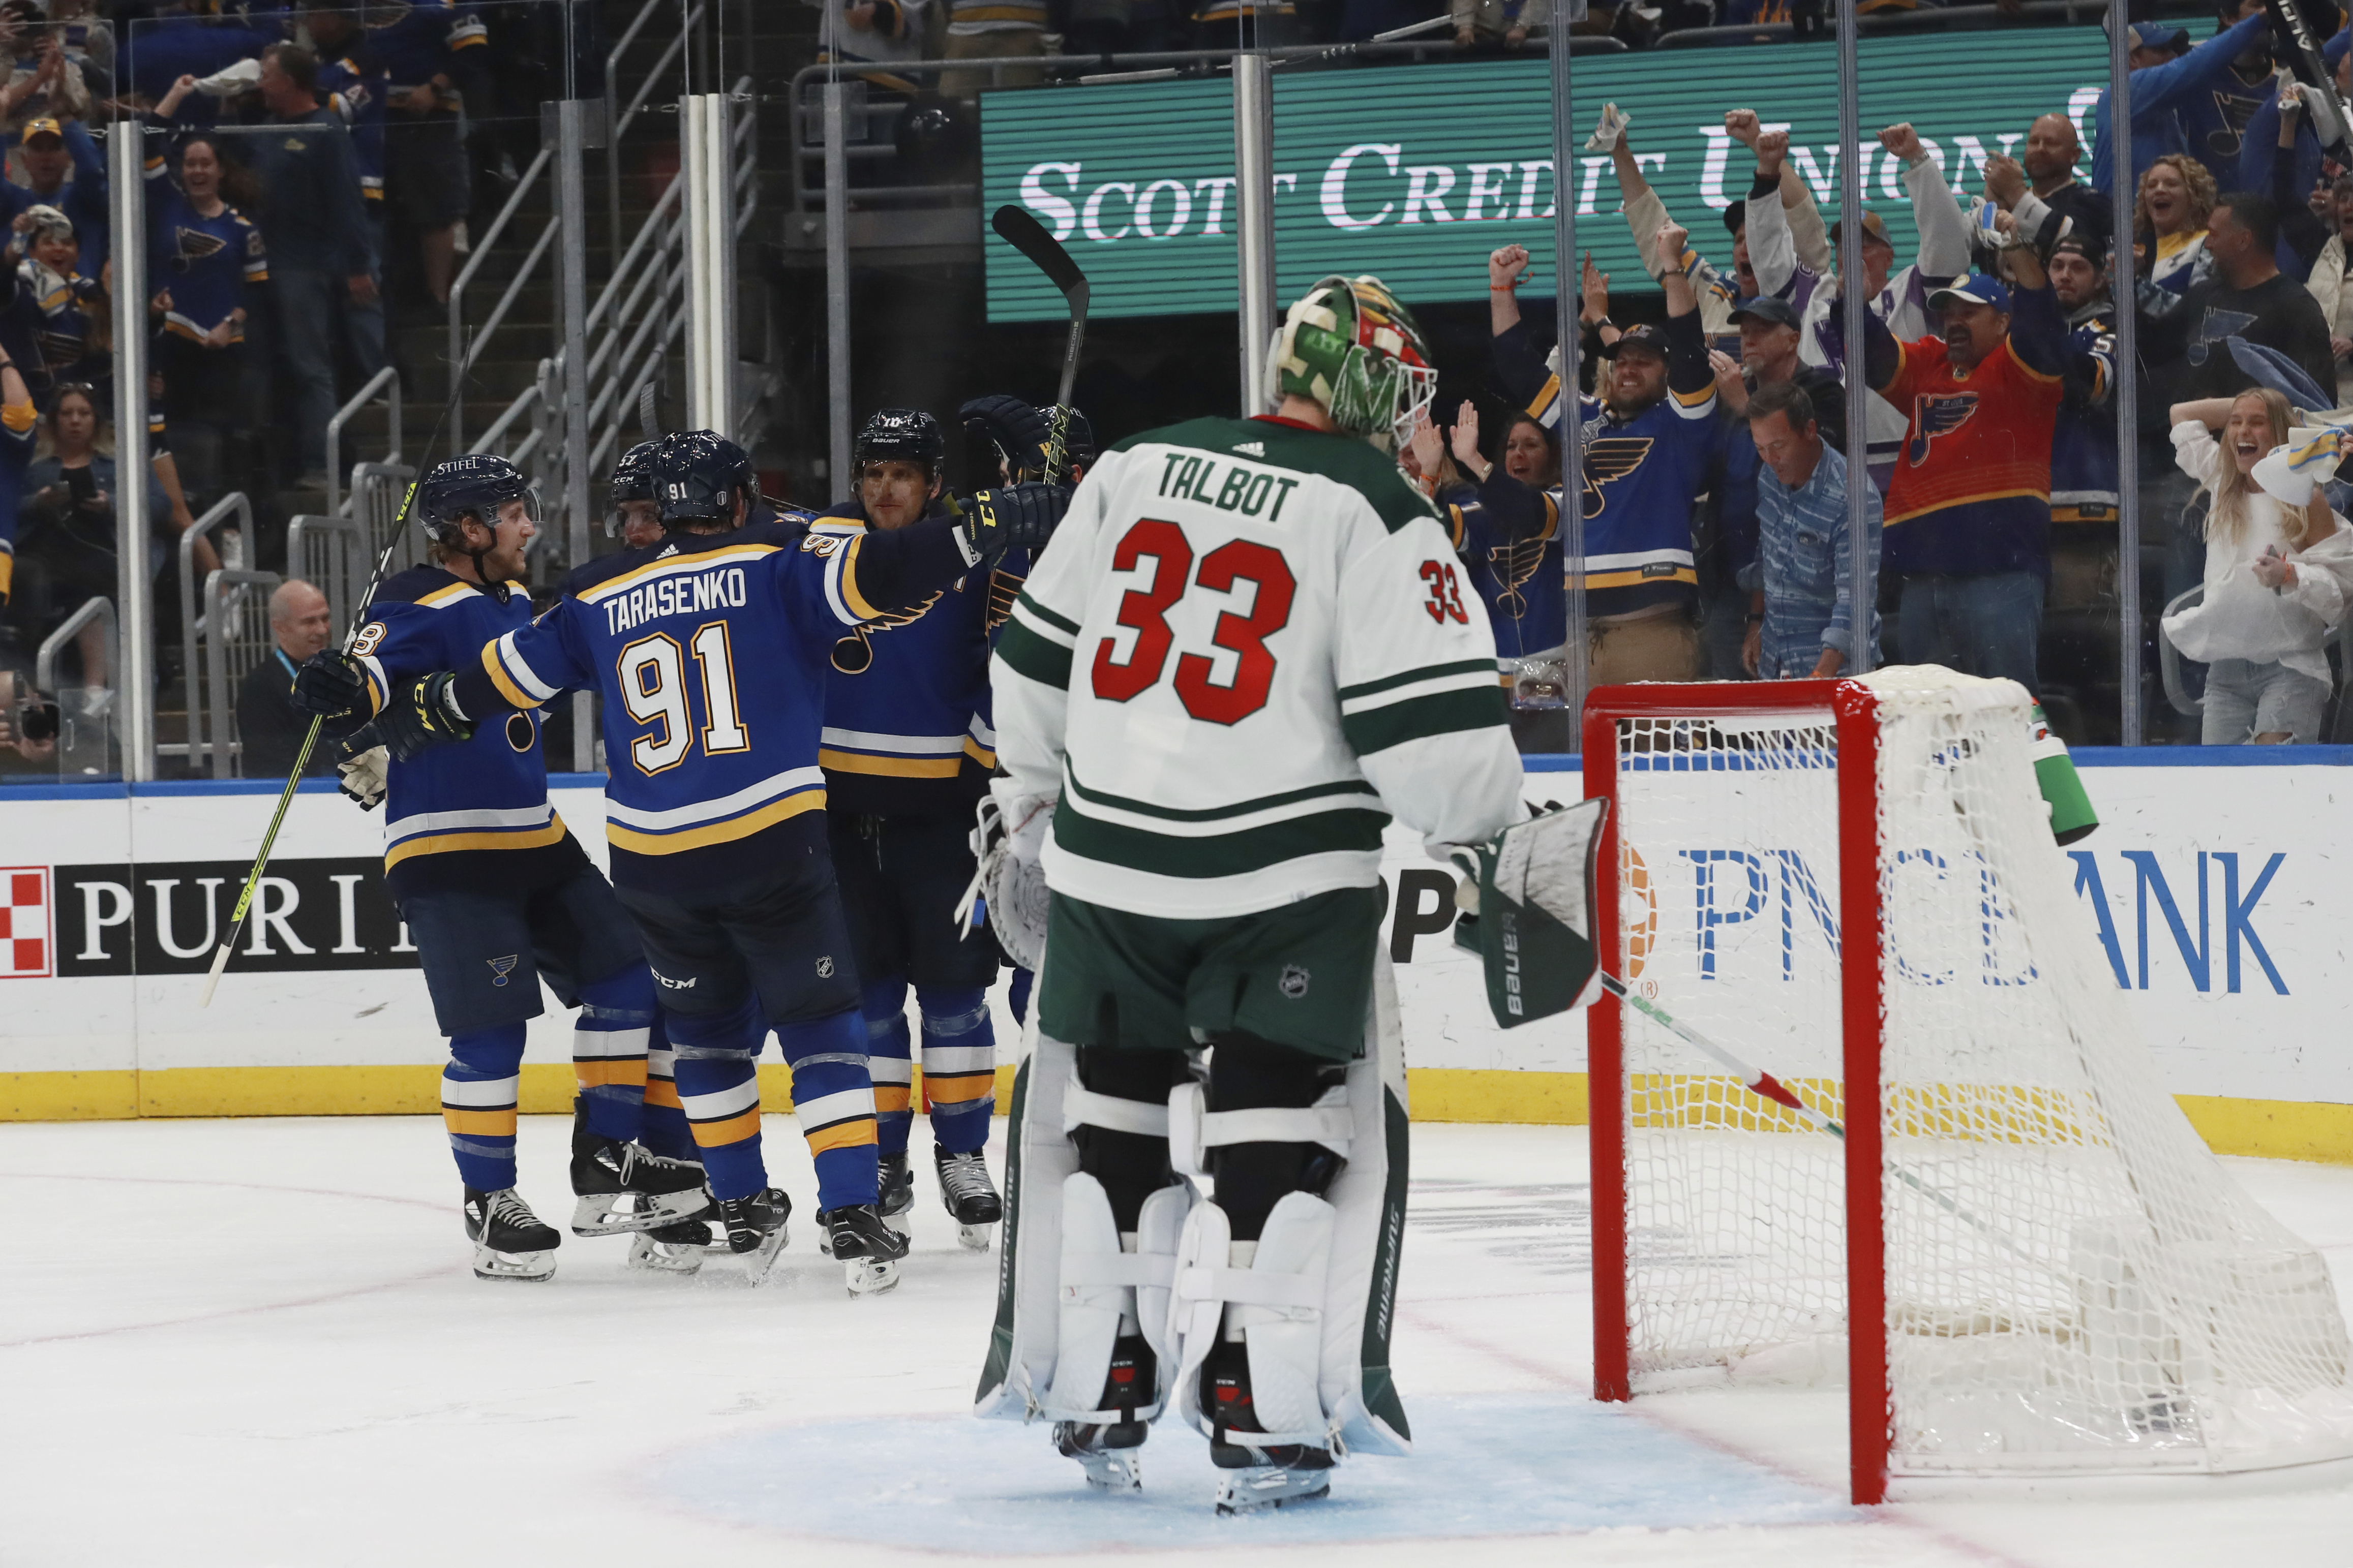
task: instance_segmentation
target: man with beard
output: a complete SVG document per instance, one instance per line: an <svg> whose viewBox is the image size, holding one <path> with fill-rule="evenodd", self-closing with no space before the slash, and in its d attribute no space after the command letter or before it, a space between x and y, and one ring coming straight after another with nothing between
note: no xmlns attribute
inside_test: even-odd
<svg viewBox="0 0 2353 1568"><path fill-rule="evenodd" d="M1670 266L1660 279L1669 306L1666 326L1636 325L1601 350L1609 367L1602 397L1581 399L1585 557L1567 563L1569 588L1585 592L1590 679L1596 685L1638 680L1697 679L1704 668L1696 617L1698 585L1691 529L1692 507L1705 480L1715 434L1715 389L1702 335L1697 293L1684 270ZM1683 254L1688 232L1670 221L1656 233L1654 254L1671 258Z"/></svg>
<svg viewBox="0 0 2353 1568"><path fill-rule="evenodd" d="M1939 664L1978 677L2014 679L2031 693L2039 692L2037 646L2049 569L2052 439L2071 351L2056 296L2031 247L2012 252L2017 293L1984 274L1971 274L1928 298L1946 323L1943 334L1900 342L1875 316L1865 316L1867 384L1908 416L1906 434L1885 497L1884 565L1902 585L1897 640L1902 663Z"/></svg>
<svg viewBox="0 0 2353 1568"><path fill-rule="evenodd" d="M2104 255L2114 226L2108 199L2073 178L2081 146L2073 122L2062 112L2044 113L2031 123L2019 160L2000 154L1985 160L1985 198L1972 203L1969 233L1973 259L1982 269L2000 248L2000 237L1982 217L1987 205L2010 214L2021 229L2046 249L2064 232L2088 243L2091 257Z"/></svg>

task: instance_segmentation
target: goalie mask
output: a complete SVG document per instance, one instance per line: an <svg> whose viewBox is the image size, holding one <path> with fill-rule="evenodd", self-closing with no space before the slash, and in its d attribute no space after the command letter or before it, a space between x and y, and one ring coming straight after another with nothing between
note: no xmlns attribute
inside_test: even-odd
<svg viewBox="0 0 2353 1568"><path fill-rule="evenodd" d="M1438 376L1424 336L1411 314L1378 279L1367 275L1351 279L1335 275L1322 279L1289 310L1270 357L1271 395L1303 395L1323 405L1340 430L1403 446L1435 395Z"/></svg>

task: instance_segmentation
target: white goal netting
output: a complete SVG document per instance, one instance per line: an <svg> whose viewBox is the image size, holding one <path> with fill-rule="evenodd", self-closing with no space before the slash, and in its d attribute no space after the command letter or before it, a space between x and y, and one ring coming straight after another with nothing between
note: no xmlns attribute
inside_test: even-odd
<svg viewBox="0 0 2353 1568"><path fill-rule="evenodd" d="M1615 728L1622 931L1612 966L1638 993L1778 1077L1828 1115L1846 1117L1841 977L1876 964L1885 1009L1878 1058L1884 1260L1855 1258L1885 1302L1888 1457L1895 1472L2247 1468L2353 1454L2347 1334L2325 1262L2239 1190L2162 1088L2051 837L2029 754L2029 706L2016 685L1898 668L1865 679L1877 698L1880 951L1841 951L1837 728L1828 710L1620 718ZM1850 1294L1844 1144L1755 1094L1633 1009L1622 1009L1627 1313L1634 1391L1719 1383L1831 1383L1846 1377Z"/></svg>

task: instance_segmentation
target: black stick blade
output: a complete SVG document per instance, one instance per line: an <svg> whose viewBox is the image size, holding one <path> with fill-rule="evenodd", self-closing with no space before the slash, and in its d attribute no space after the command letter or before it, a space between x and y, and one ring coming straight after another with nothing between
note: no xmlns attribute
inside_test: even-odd
<svg viewBox="0 0 2353 1568"><path fill-rule="evenodd" d="M1040 269L1077 310L1083 311L1089 285L1082 270L1058 240L1025 208L1009 203L996 209L990 221L994 231Z"/></svg>

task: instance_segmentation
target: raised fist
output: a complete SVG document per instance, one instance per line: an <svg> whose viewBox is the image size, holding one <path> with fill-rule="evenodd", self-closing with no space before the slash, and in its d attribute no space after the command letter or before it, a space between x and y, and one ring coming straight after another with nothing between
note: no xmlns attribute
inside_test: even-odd
<svg viewBox="0 0 2353 1568"><path fill-rule="evenodd" d="M1726 132L1733 139L1754 149L1762 132L1758 115L1751 109L1738 109L1725 113L1724 121Z"/></svg>

